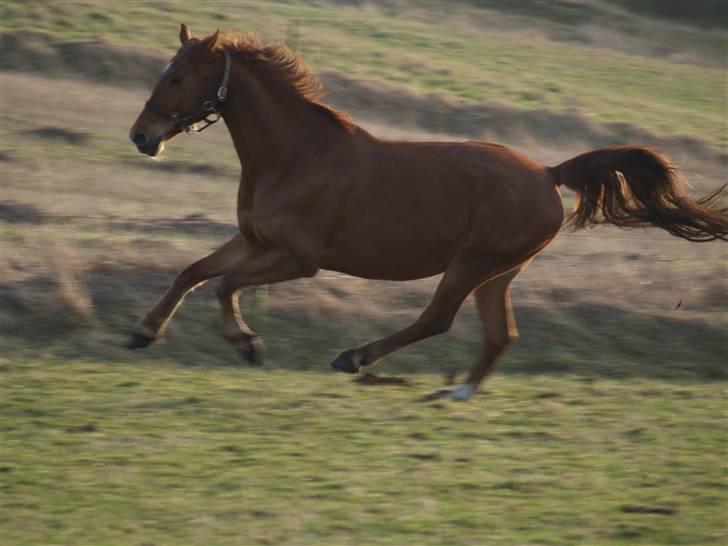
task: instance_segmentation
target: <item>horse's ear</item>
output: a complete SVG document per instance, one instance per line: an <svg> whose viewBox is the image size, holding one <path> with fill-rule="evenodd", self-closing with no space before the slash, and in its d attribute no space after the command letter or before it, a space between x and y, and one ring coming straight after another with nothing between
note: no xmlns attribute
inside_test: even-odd
<svg viewBox="0 0 728 546"><path fill-rule="evenodd" d="M189 40L192 38L191 30L190 30L189 26L183 23L181 23L180 31L179 35L180 43L183 45Z"/></svg>
<svg viewBox="0 0 728 546"><path fill-rule="evenodd" d="M218 47L221 41L219 28L213 35L206 39L205 49L206 53L210 54L214 52Z"/></svg>

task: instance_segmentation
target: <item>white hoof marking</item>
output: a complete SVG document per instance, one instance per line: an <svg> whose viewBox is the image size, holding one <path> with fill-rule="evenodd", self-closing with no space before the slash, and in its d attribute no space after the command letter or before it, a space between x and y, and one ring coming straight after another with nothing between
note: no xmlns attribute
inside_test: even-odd
<svg viewBox="0 0 728 546"><path fill-rule="evenodd" d="M469 399L475 391L475 386L466 383L455 388L450 391L448 396L452 400L464 401Z"/></svg>

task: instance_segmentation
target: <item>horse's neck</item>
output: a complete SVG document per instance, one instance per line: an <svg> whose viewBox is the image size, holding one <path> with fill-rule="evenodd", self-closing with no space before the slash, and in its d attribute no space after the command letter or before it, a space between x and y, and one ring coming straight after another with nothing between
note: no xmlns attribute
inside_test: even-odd
<svg viewBox="0 0 728 546"><path fill-rule="evenodd" d="M305 136L307 132L316 131L322 120L304 99L294 96L287 96L285 90L271 92L271 86L260 81L249 72L243 72L244 68L240 67L232 72L230 86L231 92L228 97L223 116L230 133L240 160L245 169L257 177L273 172L280 168L281 162L293 152L306 145Z"/></svg>

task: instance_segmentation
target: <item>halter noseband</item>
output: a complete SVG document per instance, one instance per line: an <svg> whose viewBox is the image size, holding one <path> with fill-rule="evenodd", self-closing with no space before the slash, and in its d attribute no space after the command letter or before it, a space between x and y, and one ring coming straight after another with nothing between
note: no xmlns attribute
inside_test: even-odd
<svg viewBox="0 0 728 546"><path fill-rule="evenodd" d="M202 107L203 118L197 122L190 121L200 116L196 114L190 114L184 115L178 112L168 112L157 107L149 101L146 102L145 108L162 117L174 123L175 128L181 132L183 131L188 134L201 132L211 125L217 122L221 118L220 105L226 99L228 88L227 89L231 66L231 60L230 53L225 49L223 49L225 63L222 81L216 93L214 100L210 100L203 102ZM206 124L198 129L194 125L202 122ZM216 116L211 119L210 116Z"/></svg>

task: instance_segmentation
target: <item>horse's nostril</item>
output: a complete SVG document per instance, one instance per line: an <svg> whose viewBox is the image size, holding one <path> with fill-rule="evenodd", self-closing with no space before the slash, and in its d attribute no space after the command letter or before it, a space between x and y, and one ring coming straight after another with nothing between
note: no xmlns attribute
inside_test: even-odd
<svg viewBox="0 0 728 546"><path fill-rule="evenodd" d="M132 139L133 143L138 146L143 146L147 144L149 140L148 136L144 133L139 132L135 133Z"/></svg>

